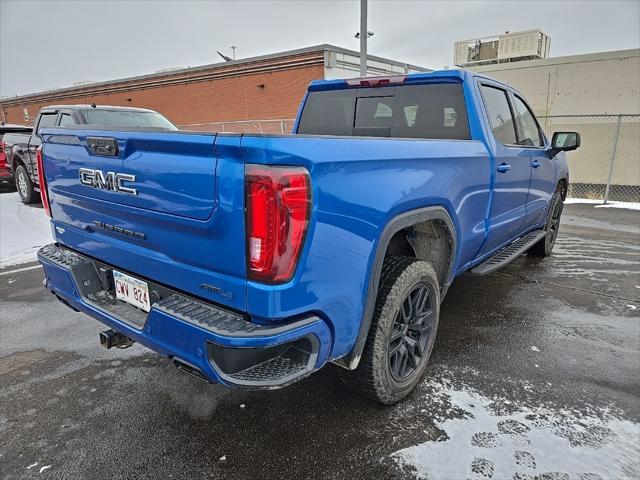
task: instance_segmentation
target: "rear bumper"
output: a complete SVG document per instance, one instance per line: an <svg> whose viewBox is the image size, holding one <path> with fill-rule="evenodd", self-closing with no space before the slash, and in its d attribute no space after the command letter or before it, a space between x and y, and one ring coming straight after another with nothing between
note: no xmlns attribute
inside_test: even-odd
<svg viewBox="0 0 640 480"><path fill-rule="evenodd" d="M113 298L112 267L54 243L42 248L37 255L44 269L47 288L68 305L93 317L116 331L188 368L206 380L231 386L258 388L280 388L303 378L324 365L327 361L332 341L331 331L322 319L313 315L280 324L266 326L252 323L242 314L208 303L148 280L152 301L149 314Z"/></svg>

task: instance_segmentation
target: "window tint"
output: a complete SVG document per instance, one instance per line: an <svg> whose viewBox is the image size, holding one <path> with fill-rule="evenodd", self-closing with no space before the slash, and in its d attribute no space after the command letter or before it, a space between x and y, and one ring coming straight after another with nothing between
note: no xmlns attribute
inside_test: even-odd
<svg viewBox="0 0 640 480"><path fill-rule="evenodd" d="M122 127L150 127L163 128L169 130L177 130L177 128L163 116L156 112L125 110L111 110L100 108L89 108L83 111L88 124L95 125Z"/></svg>
<svg viewBox="0 0 640 480"><path fill-rule="evenodd" d="M505 144L512 145L517 144L515 126L511 111L508 103L506 91L496 88L482 85L481 89L486 109L492 130L496 138Z"/></svg>
<svg viewBox="0 0 640 480"><path fill-rule="evenodd" d="M62 112L59 126L66 126L75 125L76 123L71 115Z"/></svg>
<svg viewBox="0 0 640 480"><path fill-rule="evenodd" d="M542 147L544 143L540 130L533 114L522 100L518 97L514 96L515 100L514 105L516 115L521 126L522 134L518 144L523 145L537 147Z"/></svg>
<svg viewBox="0 0 640 480"><path fill-rule="evenodd" d="M323 135L333 135L348 136L352 134L355 104L356 90L338 90L334 91L310 92L305 103L297 133Z"/></svg>
<svg viewBox="0 0 640 480"><path fill-rule="evenodd" d="M437 139L470 139L468 120L461 84L429 84L424 85L389 87L378 89L366 88L347 90L311 92L307 98L297 132L303 134L343 135Z"/></svg>
<svg viewBox="0 0 640 480"><path fill-rule="evenodd" d="M393 121L393 113L394 97L364 97L357 99L355 122L353 134L357 136L361 135L370 136L389 137Z"/></svg>
<svg viewBox="0 0 640 480"><path fill-rule="evenodd" d="M395 122L391 132L392 137L424 138L431 139L455 139L466 140L470 139L468 120L463 92L461 84L430 84L398 87L395 96Z"/></svg>
<svg viewBox="0 0 640 480"><path fill-rule="evenodd" d="M45 114L41 114L40 118L37 131L38 131L38 134L42 129L47 127L54 126L56 121L57 113L49 113Z"/></svg>

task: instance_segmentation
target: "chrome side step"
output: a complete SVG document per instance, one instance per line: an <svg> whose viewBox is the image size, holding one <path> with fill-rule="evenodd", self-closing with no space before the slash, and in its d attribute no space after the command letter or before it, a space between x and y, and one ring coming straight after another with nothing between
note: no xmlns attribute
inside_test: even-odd
<svg viewBox="0 0 640 480"><path fill-rule="evenodd" d="M515 260L519 256L527 251L533 245L546 236L546 231L542 230L537 230L531 232L520 238L479 265L470 270L470 273L474 275L485 275L501 268Z"/></svg>

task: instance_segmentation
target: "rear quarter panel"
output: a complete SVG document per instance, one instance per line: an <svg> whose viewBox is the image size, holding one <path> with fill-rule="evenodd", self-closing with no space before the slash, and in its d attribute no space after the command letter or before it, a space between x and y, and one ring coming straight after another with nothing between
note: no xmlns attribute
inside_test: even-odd
<svg viewBox="0 0 640 480"><path fill-rule="evenodd" d="M310 227L303 252L294 278L286 284L275 287L249 281L247 291L247 307L251 315L265 320L295 316L311 311L325 317L334 328L335 341L332 357L337 358L349 352L354 344L363 315L368 284L377 245L385 226L398 214L428 206L441 206L447 210L458 232L457 249L454 270L474 257L484 238L484 219L489 193L490 158L483 143L478 141L448 141L302 136L287 137L265 136L245 136L242 140L242 153L247 163L304 165L310 172L313 198Z"/></svg>

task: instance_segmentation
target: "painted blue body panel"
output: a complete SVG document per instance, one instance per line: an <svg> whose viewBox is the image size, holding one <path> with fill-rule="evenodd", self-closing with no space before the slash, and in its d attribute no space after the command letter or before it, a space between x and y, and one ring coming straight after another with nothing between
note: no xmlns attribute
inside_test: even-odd
<svg viewBox="0 0 640 480"><path fill-rule="evenodd" d="M370 277L383 230L399 215L429 206L443 207L451 219L456 233L456 250L449 282L524 233L544 225L548 204L559 180L569 178L564 153L550 160L547 149L509 148L496 141L487 123L478 84L489 80L469 72L445 71L408 76L406 83L461 82L466 101L471 140L435 140L309 136L303 135L220 135L51 129L44 132L45 175L48 182L57 241L72 249L198 297L247 313L254 323L273 323L312 314L324 319L327 331L315 332L321 340L323 355L318 364L345 356L353 349L363 319ZM303 165L310 173L312 193L311 217L304 247L293 278L283 285L268 285L247 280L244 223L244 164ZM153 316L153 336L129 327L85 304L71 292L63 296L73 305L164 355L176 350L200 366L192 350L201 342L202 332L192 332L175 320ZM88 188L78 183L77 172L80 166L136 174L139 197ZM91 156L83 140L88 136L116 137L122 153L116 160ZM95 220L146 234L142 241L92 227ZM308 90L348 88L343 80L313 82ZM496 167L505 160L518 165L507 173L499 173ZM64 278L58 271L54 281L64 285ZM235 344L249 346L251 340L244 339ZM530 167L534 160L540 161L539 169ZM214 287L214 291L201 288L203 283Z"/></svg>

